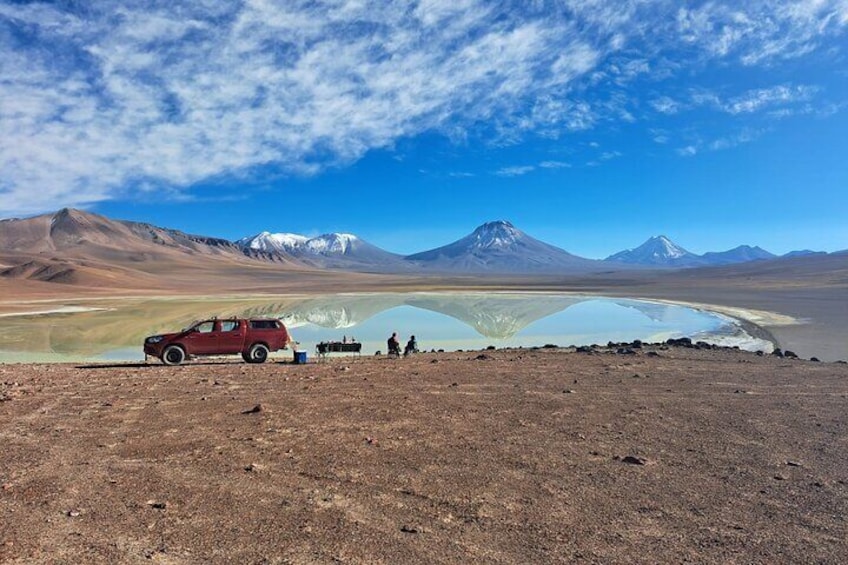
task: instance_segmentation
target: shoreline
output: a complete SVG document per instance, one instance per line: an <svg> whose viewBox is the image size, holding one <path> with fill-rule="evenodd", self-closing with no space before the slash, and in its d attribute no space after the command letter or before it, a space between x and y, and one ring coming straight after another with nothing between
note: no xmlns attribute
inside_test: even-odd
<svg viewBox="0 0 848 565"><path fill-rule="evenodd" d="M799 325L803 322L789 316L773 312L730 307L719 305L676 300L645 298L636 298L640 300L664 304L683 306L697 310L721 315L727 317L737 324L749 335L754 338L770 342L774 348L783 348L781 341L765 326L788 326Z"/></svg>
<svg viewBox="0 0 848 565"><path fill-rule="evenodd" d="M740 341L734 342L732 333L729 340L723 339L727 334L704 331L677 335L698 339L723 347L736 347L748 351L764 350L767 354L771 352L762 342L770 344L772 348L782 348L782 344L776 335L761 324L796 325L798 321L788 316L768 311L728 307L700 302L629 296L625 300L671 306L677 306L712 315L724 319L728 325L735 326L742 335L737 335ZM140 301L159 301L168 302L181 299L186 302L213 302L218 300L240 302L275 300L289 301L319 296L339 296L362 297L392 294L411 295L487 295L525 297L543 295L550 296L577 297L588 300L618 300L626 298L597 292L589 293L571 291L498 289L493 291L479 290L464 291L455 289L450 291L428 290L409 292L387 292L361 291L321 294L307 293L250 294L234 295L230 293L222 295L207 294L161 297L136 297ZM63 306L51 310L25 311L0 314L0 318L43 316L51 314L68 314L112 310L112 308L87 307L78 303L87 303L88 299L81 298L73 300L59 300L53 302ZM17 360L2 361L2 364L46 363L51 364L63 361L37 360L38 354L32 354L36 359L31 361ZM541 347L546 343L543 337L539 343L507 344L502 347ZM89 362L116 362L113 359L84 358ZM113 297L112 300L126 301L129 297ZM436 347L449 350L452 346L438 345ZM101 297L97 301L101 306L107 298ZM22 305L27 301L16 301L15 305ZM123 360L127 362L138 361L134 358ZM27 352L17 357L28 357ZM588 345L588 341L575 344ZM462 346L461 349L475 349Z"/></svg>

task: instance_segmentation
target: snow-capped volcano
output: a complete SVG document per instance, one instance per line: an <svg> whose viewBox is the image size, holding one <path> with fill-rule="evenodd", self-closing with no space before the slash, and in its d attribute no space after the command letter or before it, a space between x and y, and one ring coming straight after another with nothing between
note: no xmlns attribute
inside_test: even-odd
<svg viewBox="0 0 848 565"><path fill-rule="evenodd" d="M471 234L472 240L470 248L477 249L504 249L516 244L521 239L522 233L518 230L508 221L496 221L483 224L479 227Z"/></svg>
<svg viewBox="0 0 848 565"><path fill-rule="evenodd" d="M360 240L355 235L342 233L330 233L311 238L302 235L290 233L272 233L264 231L254 236L240 239L236 243L245 247L258 250L283 252L295 255L304 254L311 254L332 256L337 255L344 255L354 249Z"/></svg>
<svg viewBox="0 0 848 565"><path fill-rule="evenodd" d="M356 247L360 240L357 236L351 234L339 233L329 233L308 240L304 242L303 247L311 253L325 255L344 255L351 251Z"/></svg>
<svg viewBox="0 0 848 565"><path fill-rule="evenodd" d="M269 252L289 252L304 245L310 239L302 235L290 233L272 233L264 231L254 236L242 238L235 242L239 245L252 249Z"/></svg>
<svg viewBox="0 0 848 565"><path fill-rule="evenodd" d="M606 261L643 265L662 266L692 266L700 263L700 257L676 244L664 235L650 238L639 247L617 253L608 257Z"/></svg>
<svg viewBox="0 0 848 565"><path fill-rule="evenodd" d="M467 236L455 242L439 248L407 256L406 259L427 270L443 272L492 272L496 273L585 272L600 268L599 262L575 256L559 248L534 239L506 221L492 221L480 226Z"/></svg>
<svg viewBox="0 0 848 565"><path fill-rule="evenodd" d="M408 266L400 256L383 250L352 234L344 233L330 233L311 238L302 235L289 233L272 233L265 231L257 235L240 239L235 243L248 248L286 254L294 257L310 265L323 268L335 268L366 271L383 272L406 271Z"/></svg>

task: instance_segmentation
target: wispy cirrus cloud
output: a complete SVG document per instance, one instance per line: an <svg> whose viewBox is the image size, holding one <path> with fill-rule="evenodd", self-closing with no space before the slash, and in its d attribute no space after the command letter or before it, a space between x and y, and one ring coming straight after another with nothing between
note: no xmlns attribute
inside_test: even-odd
<svg viewBox="0 0 848 565"><path fill-rule="evenodd" d="M505 167L495 171L495 175L506 177L513 177L522 176L534 171L536 167L529 165L524 166L515 166Z"/></svg>
<svg viewBox="0 0 848 565"><path fill-rule="evenodd" d="M841 0L754 1L741 7L727 0L685 9L663 0L549 1L421 0L409 3L334 0L304 1L252 0L236 3L147 0L93 0L89 2L27 3L0 0L0 215L34 213L66 205L80 206L167 187L172 194L210 178L254 176L268 167L283 174L308 175L353 162L373 149L392 147L397 140L435 131L455 140L469 135L505 144L519 143L529 136L557 140L576 132L641 120L644 106L670 116L700 102L641 88L712 64L770 65L838 46L848 26L848 2ZM814 99L820 92L813 86L780 85L726 97L713 107L739 118L760 111L781 112L790 104Z"/></svg>

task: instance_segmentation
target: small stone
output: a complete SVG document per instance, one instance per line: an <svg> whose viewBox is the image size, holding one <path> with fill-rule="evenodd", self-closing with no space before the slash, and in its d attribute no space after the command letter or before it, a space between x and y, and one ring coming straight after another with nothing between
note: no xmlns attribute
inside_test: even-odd
<svg viewBox="0 0 848 565"><path fill-rule="evenodd" d="M79 510L70 510L65 514L69 517L77 517L81 514Z"/></svg>
<svg viewBox="0 0 848 565"><path fill-rule="evenodd" d="M261 404L256 404L253 408L243 411L242 410L242 414L252 414L262 412L263 408Z"/></svg>
<svg viewBox="0 0 848 565"><path fill-rule="evenodd" d="M790 461L786 461L786 465L792 467L802 467L802 463L796 461L788 460Z"/></svg>
<svg viewBox="0 0 848 565"><path fill-rule="evenodd" d="M567 389L563 391L563 393L568 394L572 394L576 393L576 391L572 389Z"/></svg>
<svg viewBox="0 0 848 565"><path fill-rule="evenodd" d="M641 457L629 455L621 458L621 462L633 465L647 465L647 459Z"/></svg>
<svg viewBox="0 0 848 565"><path fill-rule="evenodd" d="M166 509L168 503L164 502L160 502L155 500L148 500L146 504L152 508L155 509L162 510Z"/></svg>
<svg viewBox="0 0 848 565"><path fill-rule="evenodd" d="M400 529L401 532L406 533L415 534L419 533L419 529L415 527L407 525L403 525Z"/></svg>
<svg viewBox="0 0 848 565"><path fill-rule="evenodd" d="M787 480L787 477L783 475L779 474L772 477L776 480L781 481Z"/></svg>

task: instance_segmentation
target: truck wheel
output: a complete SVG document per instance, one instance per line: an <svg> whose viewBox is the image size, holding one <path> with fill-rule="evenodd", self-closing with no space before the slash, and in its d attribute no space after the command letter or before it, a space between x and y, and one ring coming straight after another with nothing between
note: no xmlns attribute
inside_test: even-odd
<svg viewBox="0 0 848 565"><path fill-rule="evenodd" d="M185 351L180 347L176 345L171 345L166 347L161 358L162 362L166 365L172 366L181 364L186 359Z"/></svg>
<svg viewBox="0 0 848 565"><path fill-rule="evenodd" d="M263 344L256 344L252 345L244 358L249 363L263 363L267 360L269 353L268 347Z"/></svg>

